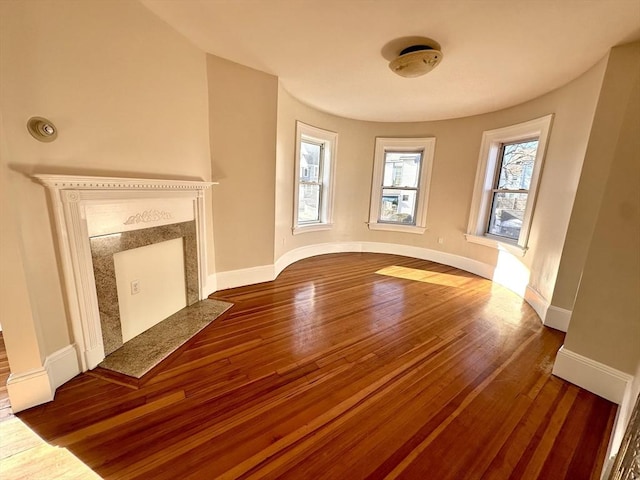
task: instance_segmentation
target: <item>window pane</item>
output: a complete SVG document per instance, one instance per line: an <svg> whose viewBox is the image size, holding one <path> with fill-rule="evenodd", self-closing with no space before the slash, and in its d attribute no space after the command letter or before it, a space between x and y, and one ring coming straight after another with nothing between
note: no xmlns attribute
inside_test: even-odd
<svg viewBox="0 0 640 480"><path fill-rule="evenodd" d="M528 193L513 193L497 192L493 194L493 201L488 230L488 233L517 240L519 237L527 201Z"/></svg>
<svg viewBox="0 0 640 480"><path fill-rule="evenodd" d="M500 174L498 182L497 189L529 189L538 145L538 140L524 142L504 145Z"/></svg>
<svg viewBox="0 0 640 480"><path fill-rule="evenodd" d="M415 213L417 194L417 190L404 190L383 188L382 193L380 218L380 222L408 224L415 225Z"/></svg>
<svg viewBox="0 0 640 480"><path fill-rule="evenodd" d="M316 222L320 221L319 212L320 214L320 185L312 185L304 184L299 186L298 218L298 223L303 223Z"/></svg>
<svg viewBox="0 0 640 480"><path fill-rule="evenodd" d="M385 152L385 160L384 169L383 186L388 187L408 187L417 188L418 185L420 165L422 154L421 152Z"/></svg>
<svg viewBox="0 0 640 480"><path fill-rule="evenodd" d="M320 179L320 162L322 146L321 145L302 141L300 149L300 181L313 182L319 183Z"/></svg>

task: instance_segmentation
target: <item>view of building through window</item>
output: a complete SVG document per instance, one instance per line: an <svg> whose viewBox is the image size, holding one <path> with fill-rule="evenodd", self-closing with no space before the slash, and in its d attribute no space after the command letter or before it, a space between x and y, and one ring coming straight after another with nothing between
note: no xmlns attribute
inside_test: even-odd
<svg viewBox="0 0 640 480"><path fill-rule="evenodd" d="M516 240L519 238L528 198L530 186L538 145L538 139L502 145L492 193L492 206L490 211L487 229L487 233Z"/></svg>
<svg viewBox="0 0 640 480"><path fill-rule="evenodd" d="M422 152L401 152L385 151L381 204L379 222L398 223L415 225L416 209L419 188L420 168L422 157Z"/></svg>
<svg viewBox="0 0 640 480"><path fill-rule="evenodd" d="M320 222L322 190L322 175L321 168L322 164L320 160L323 156L323 145L318 143L314 143L307 141L302 141L300 145L299 197L298 198L298 220L299 224L306 223Z"/></svg>

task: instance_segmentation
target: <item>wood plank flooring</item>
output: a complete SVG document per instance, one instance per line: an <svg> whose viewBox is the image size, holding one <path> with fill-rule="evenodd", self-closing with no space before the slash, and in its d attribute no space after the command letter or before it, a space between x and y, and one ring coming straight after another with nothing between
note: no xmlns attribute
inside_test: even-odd
<svg viewBox="0 0 640 480"><path fill-rule="evenodd" d="M12 416L6 383L10 374L9 366L3 334L4 333L0 332L0 421L1 421Z"/></svg>
<svg viewBox="0 0 640 480"><path fill-rule="evenodd" d="M163 369L137 389L82 374L58 389L54 402L20 413L18 417L50 444L65 447L104 479L232 479L236 478L339 479L598 479L617 406L549 374L564 334L541 326L533 310L512 292L469 273L435 263L398 256L356 253L327 255L303 260L287 268L275 282L218 292L215 296L236 303L227 316L206 328Z"/></svg>
<svg viewBox="0 0 640 480"><path fill-rule="evenodd" d="M97 480L101 478L81 462L66 449L48 445L17 418L13 417L0 421L0 478L8 480L36 480L56 478L63 478L67 480Z"/></svg>

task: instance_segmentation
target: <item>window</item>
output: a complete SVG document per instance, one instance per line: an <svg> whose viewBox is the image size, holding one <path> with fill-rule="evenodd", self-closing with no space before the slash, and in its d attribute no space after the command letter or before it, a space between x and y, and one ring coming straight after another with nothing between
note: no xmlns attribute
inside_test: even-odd
<svg viewBox="0 0 640 480"><path fill-rule="evenodd" d="M305 124L297 121L296 128L296 152L295 173L293 233L326 229L331 228L332 219L333 187L333 172L335 168L335 158L337 143L337 134Z"/></svg>
<svg viewBox="0 0 640 480"><path fill-rule="evenodd" d="M373 180L369 228L373 230L385 230L422 233L426 230L426 216L429 191L429 182L435 147L435 138L376 138Z"/></svg>
<svg viewBox="0 0 640 480"><path fill-rule="evenodd" d="M474 192L466 240L476 243L497 247L501 244L515 253L524 254L527 248L527 242L533 214L536 194L552 119L551 115L509 127L484 132L482 142Z"/></svg>
<svg viewBox="0 0 640 480"><path fill-rule="evenodd" d="M486 233L518 241L520 235L528 198L532 173L539 141L537 139L522 142L502 144L500 150L493 189Z"/></svg>

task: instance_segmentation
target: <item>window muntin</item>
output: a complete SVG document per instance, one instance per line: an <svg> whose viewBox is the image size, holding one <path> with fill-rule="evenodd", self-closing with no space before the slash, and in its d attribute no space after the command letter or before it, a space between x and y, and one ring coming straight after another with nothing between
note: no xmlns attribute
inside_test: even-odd
<svg viewBox="0 0 640 480"><path fill-rule="evenodd" d="M517 241L519 239L525 214L529 195L529 191L538 147L538 139L529 140L502 144L500 150L494 183L491 193L491 204L486 233L497 236Z"/></svg>
<svg viewBox="0 0 640 480"><path fill-rule="evenodd" d="M374 168L371 195L370 217L368 224L371 230L387 230L414 233L423 233L426 229L426 216L430 176L435 148L435 138L387 138L377 137L375 147Z"/></svg>
<svg viewBox="0 0 640 480"><path fill-rule="evenodd" d="M337 146L337 134L332 132L308 125L297 121L296 128L296 143L293 230L293 234L309 231L331 228L333 196L333 176Z"/></svg>

